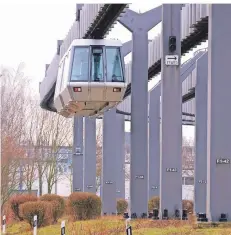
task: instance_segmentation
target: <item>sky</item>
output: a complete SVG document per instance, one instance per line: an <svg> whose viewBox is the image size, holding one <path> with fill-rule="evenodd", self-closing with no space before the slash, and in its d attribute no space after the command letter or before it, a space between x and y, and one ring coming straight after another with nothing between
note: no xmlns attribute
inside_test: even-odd
<svg viewBox="0 0 231 235"><path fill-rule="evenodd" d="M24 75L30 77L32 81L32 88L36 94L38 93L39 81L43 80L45 72L45 64L49 64L56 52L57 40L64 38L75 19L75 13L76 1L70 0L65 2L51 3L52 2L45 3L37 1L26 2L18 1L13 3L9 1L4 1L0 3L0 27L1 31L0 44L0 65L10 66L16 69L18 65L22 62L25 64ZM131 40L131 33L121 25L118 22L113 29L112 29L107 38L117 38L124 42ZM130 9L141 13L161 5L160 1L138 1L130 4ZM189 138L193 138L194 134L194 127L183 127L183 135ZM149 39L153 39L157 34L161 32L161 23L149 32ZM192 57L194 50L182 58L182 62ZM161 78L156 78L148 87L153 86ZM128 56L125 61L129 61L132 57ZM199 48L205 47L207 45L203 44Z"/></svg>

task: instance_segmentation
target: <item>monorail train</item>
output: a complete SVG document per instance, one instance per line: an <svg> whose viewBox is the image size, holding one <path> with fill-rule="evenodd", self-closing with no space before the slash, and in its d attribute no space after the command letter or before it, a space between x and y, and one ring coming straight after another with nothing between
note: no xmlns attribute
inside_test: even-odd
<svg viewBox="0 0 231 235"><path fill-rule="evenodd" d="M104 112L112 108L122 101L127 86L124 74L124 59L121 54L122 43L117 40L107 40L103 39L98 40L92 39L77 39L73 41L68 50L60 61L59 66L54 98L54 103L58 113L64 117L83 116L99 116Z"/></svg>

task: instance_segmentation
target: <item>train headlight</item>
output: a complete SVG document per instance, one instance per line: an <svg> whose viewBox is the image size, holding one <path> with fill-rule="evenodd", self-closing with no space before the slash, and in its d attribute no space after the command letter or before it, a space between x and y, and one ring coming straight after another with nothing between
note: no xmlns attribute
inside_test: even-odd
<svg viewBox="0 0 231 235"><path fill-rule="evenodd" d="M113 92L121 92L121 88L113 88Z"/></svg>
<svg viewBox="0 0 231 235"><path fill-rule="evenodd" d="M82 92L82 88L80 87L73 87L73 91L76 92Z"/></svg>

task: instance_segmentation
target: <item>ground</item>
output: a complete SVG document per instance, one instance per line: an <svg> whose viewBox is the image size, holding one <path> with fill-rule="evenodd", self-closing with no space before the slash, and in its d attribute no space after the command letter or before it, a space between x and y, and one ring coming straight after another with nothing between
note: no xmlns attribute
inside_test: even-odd
<svg viewBox="0 0 231 235"><path fill-rule="evenodd" d="M190 220L186 222L182 221L163 221L141 220L136 220L131 223L133 230L133 235L231 235L231 224L218 225L220 226L214 228L210 226L199 226L195 224L194 220ZM123 219L116 217L107 217L102 219L79 222L71 222L64 218L67 222L66 223L66 235L120 235L126 234L125 229L125 223ZM7 230L7 235L32 235L32 230L26 222L22 222L20 223L15 223L8 225ZM60 220L58 224L45 227L38 229L38 235L55 235L60 234Z"/></svg>

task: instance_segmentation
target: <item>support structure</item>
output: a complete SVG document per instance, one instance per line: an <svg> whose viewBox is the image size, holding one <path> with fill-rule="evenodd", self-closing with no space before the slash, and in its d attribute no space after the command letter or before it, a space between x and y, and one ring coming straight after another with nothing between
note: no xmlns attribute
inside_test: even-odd
<svg viewBox="0 0 231 235"><path fill-rule="evenodd" d="M157 86L159 87L153 89L149 94L150 94L149 103L149 157L148 168L149 174L148 172L149 182L149 199L150 199L154 196L159 196L160 173L160 119L160 86Z"/></svg>
<svg viewBox="0 0 231 235"><path fill-rule="evenodd" d="M73 158L72 162L73 168L73 192L79 192L83 191L83 162L84 164L83 157L83 118L81 117L75 117L74 120L74 129L73 134L74 138L73 143Z"/></svg>
<svg viewBox="0 0 231 235"><path fill-rule="evenodd" d="M125 160L125 133L124 129L125 127L124 120L124 116L119 114L116 114L116 123L115 123L117 131L116 141L113 143L117 146L115 147L116 155L116 195L117 199L125 199L125 170L124 166Z"/></svg>
<svg viewBox="0 0 231 235"><path fill-rule="evenodd" d="M231 95L230 89L231 85L230 72L230 60L231 48L230 44L231 38L231 27L221 27L222 24L229 24L231 17L231 4L211 4L209 7L209 29L208 66L208 122L207 131L208 135L207 146L208 150L207 161L207 172L208 176L207 193L207 208L208 220L217 221L222 218L227 217L228 221L231 221L231 208L230 204L231 192L231 185L230 181L231 177L231 157L230 153L231 139L230 140L231 127L230 123L231 117L231 111L230 107Z"/></svg>
<svg viewBox="0 0 231 235"><path fill-rule="evenodd" d="M207 184L207 98L208 76L208 55L207 53L197 60L196 69L196 77L195 100L195 107L196 111L195 124L195 159L194 164L195 162L194 173L194 213L206 213L206 206Z"/></svg>
<svg viewBox="0 0 231 235"><path fill-rule="evenodd" d="M181 4L163 4L162 9L163 10L162 21L163 26L162 31L162 39L161 82L161 144L160 177L160 218L168 218L175 217L175 212L180 217L182 206L182 156L181 158L182 146L182 85L180 77L181 37ZM170 66L165 64L165 56L169 54L177 55L179 60L177 65ZM169 52L169 36L176 36L176 49L174 54Z"/></svg>
<svg viewBox="0 0 231 235"><path fill-rule="evenodd" d="M84 191L87 192L96 193L96 119L94 118L85 117L84 128L85 135L84 136L84 186Z"/></svg>
<svg viewBox="0 0 231 235"><path fill-rule="evenodd" d="M102 214L104 215L105 214L109 215L116 214L116 144L114 144L118 141L117 136L117 126L113 124L117 123L116 122L116 108L114 108L109 111L104 113L103 122L103 148L102 171L101 183L102 203Z"/></svg>
<svg viewBox="0 0 231 235"><path fill-rule="evenodd" d="M149 110L149 166L149 198L153 196L159 196L160 172L160 98L161 80L153 89L150 93ZM206 53L204 51L200 51L192 58L181 66L180 74L181 76L181 83L182 83L196 67L196 60ZM159 125L158 127L157 122ZM158 118L158 122L157 121Z"/></svg>
<svg viewBox="0 0 231 235"><path fill-rule="evenodd" d="M128 9L119 22L132 33L133 46L132 47L132 72L131 95L131 112L132 116L131 123L131 154L130 177L130 214L132 218L141 217L146 217L148 212L148 175L147 171L148 167L148 31L158 24L161 20L161 7L158 7L142 14L136 13Z"/></svg>

